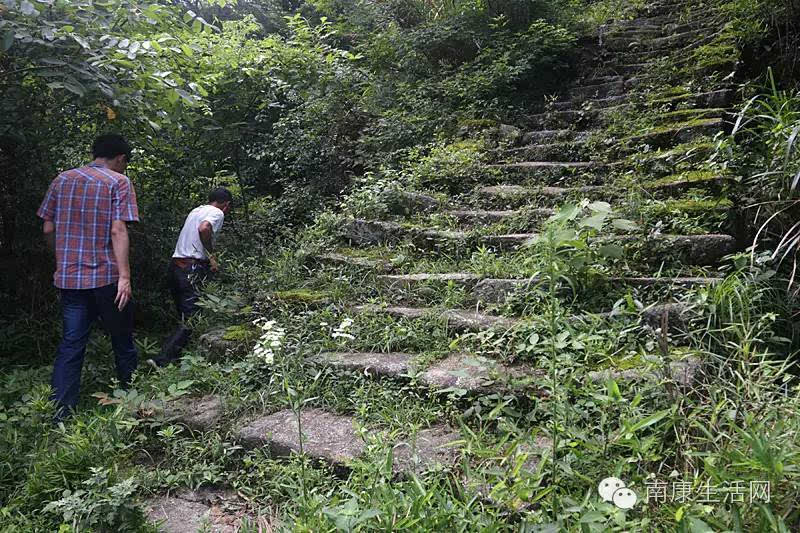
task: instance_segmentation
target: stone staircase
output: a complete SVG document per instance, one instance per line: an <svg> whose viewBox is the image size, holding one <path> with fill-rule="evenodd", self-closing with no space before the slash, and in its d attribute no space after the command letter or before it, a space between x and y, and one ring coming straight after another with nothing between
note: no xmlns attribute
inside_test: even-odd
<svg viewBox="0 0 800 533"><path fill-rule="evenodd" d="M424 320L442 323L454 338L465 332L494 332L498 335L537 324L541 318L509 310L509 303L524 297L536 282L535 276L497 278L468 270L420 271L414 256L395 262L393 250L411 250L423 257L452 256L455 263L477 250L491 250L499 260L513 260L535 237L542 224L566 201L587 198L606 201L633 219L640 213L627 201L633 189L646 199L681 200L689 189L701 190L722 200L729 177L701 166L711 138L725 128L725 116L734 94L729 86L703 87L700 91L664 92L651 68L664 56L680 58L686 49L709 41L721 27L699 7L693 8L689 2L666 1L647 7L635 18L610 24L601 30L588 78L578 78L549 109L536 110L520 121L515 142L497 147L488 166L498 178L445 199L430 190L401 191L395 197L403 214L377 219L355 218L344 220L337 230L341 247L314 256L314 267L333 269L345 278L356 272L377 290L381 301L354 301L340 311L347 316L382 316L409 324ZM676 345L692 341L683 315L691 312L680 297L689 291L721 282L707 272L740 247L734 237L718 230L691 234L666 234L654 230L645 235L623 231L601 238L641 257L635 270L617 273L607 281L618 291L656 296L636 310L609 309L586 311L575 305L569 324L601 320L620 320L645 324L640 334ZM524 396L549 394L535 383L542 372L519 362L499 362L456 350L435 361L420 363L414 352L330 351L310 358L307 364L337 372L357 372L376 379L400 380L435 394L457 389L468 397L494 392ZM246 447L264 447L277 457L302 452L317 461L331 465L337 475L347 475L348 466L365 452L356 415L308 408L298 415L289 409L234 422L236 440ZM399 476L455 466L464 440L458 429L444 422L400 437L384 436L394 449L394 472ZM634 369L599 368L588 375L590 380L668 381L680 387L691 386L703 366L695 356L662 363L658 357ZM654 116L650 124L604 142L591 142L621 115L635 115L644 109ZM176 418L201 430L231 422L223 420L224 399L204 398L209 408L200 423L180 413ZM463 294L464 308L447 308L427 303L424 291L437 286L451 287ZM534 472L541 458L550 453L550 440L532 432L524 468ZM225 352L231 348L212 335L205 338L209 350ZM495 227L510 228L515 232L495 232Z"/></svg>

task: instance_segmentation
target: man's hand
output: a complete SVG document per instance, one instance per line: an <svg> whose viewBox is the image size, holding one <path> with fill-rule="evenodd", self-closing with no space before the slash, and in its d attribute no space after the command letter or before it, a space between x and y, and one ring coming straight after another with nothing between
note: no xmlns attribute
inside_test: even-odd
<svg viewBox="0 0 800 533"><path fill-rule="evenodd" d="M114 300L118 307L118 311L122 311L126 305L130 302L132 295L131 280L127 278L120 277L117 286L117 294Z"/></svg>
<svg viewBox="0 0 800 533"><path fill-rule="evenodd" d="M209 256L210 268L211 272L215 273L219 271L219 265L215 257L211 256Z"/></svg>

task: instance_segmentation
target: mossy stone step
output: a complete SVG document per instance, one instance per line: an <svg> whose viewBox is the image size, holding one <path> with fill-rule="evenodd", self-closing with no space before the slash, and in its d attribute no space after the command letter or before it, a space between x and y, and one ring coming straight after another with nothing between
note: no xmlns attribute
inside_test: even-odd
<svg viewBox="0 0 800 533"><path fill-rule="evenodd" d="M643 49L655 50L681 47L691 43L695 38L708 36L708 30L705 28L690 29L680 33L676 33L662 37L650 38L646 35L639 38L629 36L606 38L603 45L608 49L613 50L626 50L635 45Z"/></svg>
<svg viewBox="0 0 800 533"><path fill-rule="evenodd" d="M405 353L341 352L326 352L311 358L312 362L338 369L357 372L372 376L400 379L415 375L419 382L435 391L455 388L470 393L497 391L504 389L511 381L529 378L535 374L531 368L521 365L511 367L483 358L468 354L454 353L432 363L424 369L417 368L414 362L414 355Z"/></svg>
<svg viewBox="0 0 800 533"><path fill-rule="evenodd" d="M689 357L682 360L669 362L669 375L666 374L659 358L652 358L647 361L644 368L633 368L622 370L607 369L589 372L587 376L592 382L604 382L611 379L623 382L661 381L663 379L669 379L685 387L690 387L695 383L702 367L702 360L697 357Z"/></svg>
<svg viewBox="0 0 800 533"><path fill-rule="evenodd" d="M516 210L472 210L466 209L449 211L445 212L446 215L457 219L459 223L466 224L482 224L498 222L526 214L536 218L545 218L553 215L554 210L546 208L541 208L524 211Z"/></svg>
<svg viewBox="0 0 800 533"><path fill-rule="evenodd" d="M539 282L538 278L484 278L475 284L471 294L475 300L487 304L497 304L504 303L510 296L524 291ZM719 282L720 278L679 277L673 278L638 277L611 277L608 281L615 285L630 286L642 288L663 287L678 287L686 289L702 286L708 286Z"/></svg>
<svg viewBox="0 0 800 533"><path fill-rule="evenodd" d="M186 397L178 399L166 406L164 410L164 416L173 419L177 422L186 426L191 429L203 432L208 431L219 424L222 420L224 409L224 405L222 397L213 394L200 397Z"/></svg>
<svg viewBox="0 0 800 533"><path fill-rule="evenodd" d="M541 130L531 131L523 133L520 139L520 144L525 145L569 141L587 137L586 135L570 129L557 129L555 130Z"/></svg>
<svg viewBox="0 0 800 533"><path fill-rule="evenodd" d="M477 275L466 273L446 273L436 274L420 273L418 274L388 275L377 276L376 281L381 285L390 289L411 289L419 285L423 285L431 283L454 283L460 285L467 286L474 285L480 279Z"/></svg>
<svg viewBox="0 0 800 533"><path fill-rule="evenodd" d="M360 313L386 314L395 318L406 319L435 318L445 320L448 326L457 331L463 331L487 329L498 327L508 329L518 324L520 320L485 314L478 311L454 309L424 308L393 306L386 307L370 304L353 307L353 311Z"/></svg>
<svg viewBox="0 0 800 533"><path fill-rule="evenodd" d="M644 239L640 236L626 235L617 236L600 239L601 242L613 242L624 245L633 243L640 245L643 252L651 263L657 264L667 258L687 264L702 266L714 265L725 256L736 251L736 240L729 234L677 235L664 234Z"/></svg>
<svg viewBox="0 0 800 533"><path fill-rule="evenodd" d="M299 418L294 411L287 409L272 414L256 418L237 430L234 437L248 448L266 447L273 456L286 456L302 452L312 458L330 464L339 473L345 473L353 460L362 455L364 448L364 443L357 431L355 421L352 417L334 414L320 409L302 409ZM302 430L302 447L300 434Z"/></svg>
<svg viewBox="0 0 800 533"><path fill-rule="evenodd" d="M352 307L353 312L360 313L385 314L395 318L413 320L427 318L444 320L455 331L476 331L492 329L507 330L529 322L525 319L501 317L487 314L472 310L450 309L419 307L384 306L370 304ZM682 304L674 303L663 303L649 306L643 309L639 314L644 321L653 329L659 329L666 318L669 330L676 333L682 333L684 328L683 318L686 308ZM575 323L598 319L607 320L618 316L618 312L604 312L573 315L568 319Z"/></svg>
<svg viewBox="0 0 800 533"><path fill-rule="evenodd" d="M456 466L463 446L463 438L458 431L444 424L438 424L426 429L422 429L415 434L395 444L392 449L393 459L393 472L404 477L414 474L419 475L430 470L449 470Z"/></svg>
<svg viewBox="0 0 800 533"><path fill-rule="evenodd" d="M654 99L649 102L652 106L662 107L666 105L670 106L674 109L678 105L687 105L691 107L712 108L727 108L733 100L736 92L732 89L720 89L716 90L699 93L688 93L662 97Z"/></svg>
<svg viewBox="0 0 800 533"><path fill-rule="evenodd" d="M149 499L144 505L145 515L149 521L161 523L159 530L168 533L195 533L199 531L208 531L218 533L235 533L241 530L242 524L246 521L265 530L272 530L268 521L265 517L257 518L249 512L247 502L243 500L232 490L205 488L197 490L181 490Z"/></svg>
<svg viewBox="0 0 800 533"><path fill-rule="evenodd" d="M501 158L507 161L520 160L547 160L561 162L575 162L584 161L587 157L587 146L586 141L569 141L563 142L545 144L527 145L519 147L502 150L499 154Z"/></svg>
<svg viewBox="0 0 800 533"><path fill-rule="evenodd" d="M706 119L700 119L684 123L667 125L655 128L650 131L628 137L622 141L629 146L634 146L638 144L647 144L653 147L663 148L675 144L688 142L698 137L705 136L712 136L724 129L724 120L720 118L710 118Z"/></svg>
<svg viewBox="0 0 800 533"><path fill-rule="evenodd" d="M352 256L336 253L328 253L315 256L319 262L343 266L372 270L379 272L389 272L394 269L394 265L389 261L356 256Z"/></svg>
<svg viewBox="0 0 800 533"><path fill-rule="evenodd" d="M576 100L599 99L622 95L624 93L626 84L623 76L615 76L613 80L574 86L567 90L564 97L569 100Z"/></svg>
<svg viewBox="0 0 800 533"><path fill-rule="evenodd" d="M561 199L575 195L585 195L590 196L601 192L608 189L602 186L587 186L567 188L559 187L528 187L517 185L497 185L477 188L476 192L479 196L497 202L505 202L524 199L525 200L531 200L537 198L542 198Z"/></svg>
<svg viewBox="0 0 800 533"><path fill-rule="evenodd" d="M572 110L576 108L580 108L599 109L612 107L627 103L630 99L630 94L619 94L621 95L611 96L604 98L590 98L580 97L562 101L556 102L552 104L553 109L562 111L565 110ZM583 138L588 137L584 132Z"/></svg>

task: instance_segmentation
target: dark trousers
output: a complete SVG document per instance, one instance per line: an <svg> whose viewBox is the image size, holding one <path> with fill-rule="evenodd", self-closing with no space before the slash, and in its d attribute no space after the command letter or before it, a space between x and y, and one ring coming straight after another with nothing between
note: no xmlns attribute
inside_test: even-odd
<svg viewBox="0 0 800 533"><path fill-rule="evenodd" d="M163 363L177 358L188 343L192 332L187 323L188 319L199 310L197 304L202 286L210 274L210 266L206 263L195 263L183 268L172 261L169 267L167 281L168 286L182 323L173 334L168 338L163 347L160 358Z"/></svg>
<svg viewBox="0 0 800 533"><path fill-rule="evenodd" d="M91 327L94 321L99 318L103 327L110 336L115 354L115 361L118 378L123 386L127 386L137 366L137 353L133 339L133 302L129 303L120 312L114 302L117 292L117 284L111 284L106 286L92 289L61 289L63 337L57 351L52 378L53 397L58 407L57 418L62 419L77 406L82 368Z"/></svg>

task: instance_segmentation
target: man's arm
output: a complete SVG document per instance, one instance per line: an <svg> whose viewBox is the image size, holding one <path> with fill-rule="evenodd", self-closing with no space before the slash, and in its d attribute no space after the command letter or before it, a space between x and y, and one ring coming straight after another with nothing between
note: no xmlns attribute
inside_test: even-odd
<svg viewBox="0 0 800 533"><path fill-rule="evenodd" d="M43 232L46 244L48 249L51 253L55 254L55 223L51 220L45 220L43 226Z"/></svg>
<svg viewBox="0 0 800 533"><path fill-rule="evenodd" d="M211 223L207 221L203 221L198 228L200 239L207 253L211 267L211 272L218 272L219 266L216 260L212 254L213 250L213 227Z"/></svg>
<svg viewBox="0 0 800 533"><path fill-rule="evenodd" d="M129 261L129 239L126 222L122 220L113 220L111 228L111 234L112 246L119 273L118 289L115 301L121 311L130 300L132 295L130 270Z"/></svg>

